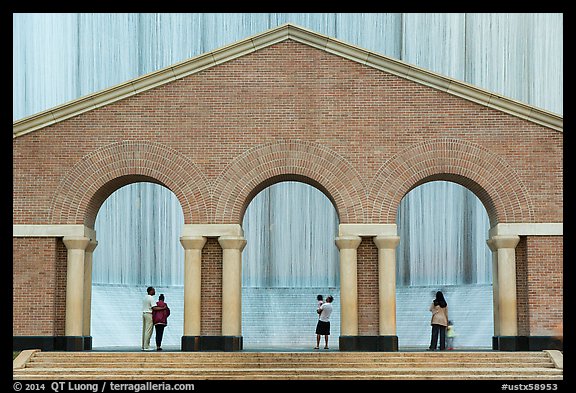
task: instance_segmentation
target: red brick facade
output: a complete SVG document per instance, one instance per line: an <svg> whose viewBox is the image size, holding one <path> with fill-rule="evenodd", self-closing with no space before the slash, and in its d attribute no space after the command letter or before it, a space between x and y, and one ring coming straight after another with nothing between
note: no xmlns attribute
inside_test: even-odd
<svg viewBox="0 0 576 393"><path fill-rule="evenodd" d="M360 299L358 319L359 329L359 335L376 336L379 334L379 307L378 280L373 279L378 277L378 251L371 238L363 238L363 239L357 250L358 290L358 298Z"/></svg>
<svg viewBox="0 0 576 393"><path fill-rule="evenodd" d="M13 197L14 224L83 224L92 228L99 208L108 196L123 185L139 181L154 181L172 190L182 205L186 224L241 224L243 213L253 197L264 188L278 181L299 180L317 187L329 197L338 212L340 223L394 224L400 200L411 189L427 181L448 179L472 190L484 204L492 223L561 223L563 219L563 136L561 132L297 42L288 40L15 138L13 142L14 184ZM14 335L63 335L66 250L60 239L14 238ZM532 236L522 239L517 249L519 333L536 335L562 321L562 236ZM222 250L216 240L210 238L202 253L205 289L202 296L202 334L220 334L219 300ZM377 298L377 248L366 238L358 249L358 280L360 305ZM378 316L374 314L362 314L359 320L360 334L378 334Z"/></svg>
<svg viewBox="0 0 576 393"><path fill-rule="evenodd" d="M38 335L59 336L64 335L66 288L66 248L61 239L55 238L13 238L13 335Z"/></svg>
<svg viewBox="0 0 576 393"><path fill-rule="evenodd" d="M222 279L222 250L217 240L209 237L204 247L202 253L202 287L203 287L201 300L202 304L201 311L201 335L212 335L216 336L220 335L222 320L221 316L222 310Z"/></svg>

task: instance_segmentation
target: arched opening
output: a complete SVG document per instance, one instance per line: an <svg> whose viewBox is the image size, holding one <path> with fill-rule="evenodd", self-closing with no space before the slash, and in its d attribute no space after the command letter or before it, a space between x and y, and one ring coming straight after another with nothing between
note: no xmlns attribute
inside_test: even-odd
<svg viewBox="0 0 576 393"><path fill-rule="evenodd" d="M318 294L335 296L334 309L331 319L331 330L330 339L332 346L337 347L340 326L339 313L339 252L335 244L339 222L337 212L329 198L315 186L299 181L283 181L264 185L247 206L242 223L247 244L243 251L242 260L242 323L244 349L282 347L291 349L312 348L315 344L315 329L318 318L316 311L316 298Z"/></svg>
<svg viewBox="0 0 576 393"><path fill-rule="evenodd" d="M123 186L110 194L98 211L95 222L98 244L93 255L92 280L91 331L93 349L117 347L127 347L137 349L141 348L142 320L142 301L148 285L156 288L155 301L162 293L172 312L163 336L162 347L179 349L183 328L183 266L184 252L179 240L184 221L182 208L173 192L161 185L148 182L138 182ZM151 347L155 349L153 332Z"/></svg>
<svg viewBox="0 0 576 393"><path fill-rule="evenodd" d="M450 181L436 180L424 183L414 188L404 196L398 209L397 225L400 242L397 249L397 333L400 347L428 347L430 343L430 324L431 314L428 309L437 290L443 291L449 306L449 319L453 320L456 333L455 348L491 348L494 331L492 274L492 255L486 243L490 222L487 211L478 197L464 186Z"/></svg>

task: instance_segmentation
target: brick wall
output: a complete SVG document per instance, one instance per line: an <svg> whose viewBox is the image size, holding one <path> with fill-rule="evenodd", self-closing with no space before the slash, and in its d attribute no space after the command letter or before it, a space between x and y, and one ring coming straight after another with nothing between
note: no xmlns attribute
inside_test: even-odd
<svg viewBox="0 0 576 393"><path fill-rule="evenodd" d="M13 238L13 278L12 282L13 292L13 335L63 335L65 324L66 282L66 263L67 253L66 248L61 239L47 238Z"/></svg>
<svg viewBox="0 0 576 393"><path fill-rule="evenodd" d="M517 303L518 335L525 335L529 334L529 328L530 321L529 311L529 298L528 293L529 285L528 281L529 273L529 268L527 258L527 237L521 237L515 251L516 255L516 281Z"/></svg>
<svg viewBox="0 0 576 393"><path fill-rule="evenodd" d="M171 189L182 205L185 223L241 223L244 211L253 196L273 182L292 179L306 182L324 191L334 203L341 223L394 223L401 198L413 187L431 180L451 180L471 189L485 204L492 224L511 222L563 222L563 134L510 115L292 41L286 41L13 139L13 224L84 224L92 228L100 205L115 190L134 181L153 181ZM559 273L541 269L552 261L558 266L563 251L560 240L545 238L528 241L526 248L526 296L522 297L531 331L546 327L561 315L561 304L552 303L547 311L536 301L555 289ZM218 244L210 240L203 252L206 262L205 288L215 291L203 295L203 334L219 334L220 318L215 298L219 284L216 270L222 255ZM15 282L26 282L19 258L24 253L29 272L53 257L42 256L54 252L54 245L32 238L15 241ZM49 286L41 284L16 293L15 320L21 320L21 330L45 331L27 312L37 297L45 294ZM361 303L371 301L375 277L362 269ZM363 244L360 249L361 265L373 270L375 253ZM362 315L361 332L374 332L374 315ZM56 267L52 265L51 282L60 282ZM547 252L548 241L555 246Z"/></svg>
<svg viewBox="0 0 576 393"><path fill-rule="evenodd" d="M216 238L208 238L208 239L202 251L202 273L201 314L201 335L217 336L221 335L222 291L222 250Z"/></svg>
<svg viewBox="0 0 576 393"><path fill-rule="evenodd" d="M563 246L561 238L549 236L534 236L527 238L527 254L528 272L527 287L529 319L529 330L532 335L550 335L563 320Z"/></svg>
<svg viewBox="0 0 576 393"><path fill-rule="evenodd" d="M357 250L357 271L358 299L358 315L359 335L379 335L379 295L378 272L378 250L371 237L363 237L362 241Z"/></svg>

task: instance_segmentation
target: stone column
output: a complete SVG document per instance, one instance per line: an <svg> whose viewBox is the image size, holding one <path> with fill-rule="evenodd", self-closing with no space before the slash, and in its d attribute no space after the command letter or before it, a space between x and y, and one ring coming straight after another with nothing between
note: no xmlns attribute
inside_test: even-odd
<svg viewBox="0 0 576 393"><path fill-rule="evenodd" d="M506 236L498 235L492 237L493 244L497 251L498 264L497 268L498 298L498 307L500 324L499 329L500 329L499 336L518 336L517 315L516 282L516 267L515 248L520 239L519 236Z"/></svg>
<svg viewBox="0 0 576 393"><path fill-rule="evenodd" d="M493 296L493 307L494 329L494 336L500 336L500 324L499 307L498 274L498 251L495 245L495 241L492 239L488 239L487 244L492 252L492 274Z"/></svg>
<svg viewBox="0 0 576 393"><path fill-rule="evenodd" d="M343 336L358 336L358 316L357 293L357 248L361 242L361 237L357 236L341 236L336 239L336 244L340 251L340 304L341 330L340 334Z"/></svg>
<svg viewBox="0 0 576 393"><path fill-rule="evenodd" d="M377 236L372 239L378 248L379 296L379 334L383 336L396 336L396 249L401 239L397 236Z"/></svg>
<svg viewBox="0 0 576 393"><path fill-rule="evenodd" d="M185 251L184 256L184 326L183 330L184 336L199 336L201 332L201 270L202 250L207 241L207 237L197 236L192 237L181 237L180 241Z"/></svg>
<svg viewBox="0 0 576 393"><path fill-rule="evenodd" d="M85 250L84 271L84 293L83 316L83 336L90 336L91 332L91 303L92 281L92 268L93 252L99 243L95 240L90 240Z"/></svg>
<svg viewBox="0 0 576 393"><path fill-rule="evenodd" d="M241 336L241 290L242 276L241 272L242 256L242 251L246 244L246 240L240 236L221 236L217 239L223 250L222 292L222 336Z"/></svg>
<svg viewBox="0 0 576 393"><path fill-rule="evenodd" d="M86 237L64 237L63 241L67 249L67 270L66 303L65 336L82 336L83 332L83 322L84 316L83 312L84 300L84 270L85 250L91 240Z"/></svg>

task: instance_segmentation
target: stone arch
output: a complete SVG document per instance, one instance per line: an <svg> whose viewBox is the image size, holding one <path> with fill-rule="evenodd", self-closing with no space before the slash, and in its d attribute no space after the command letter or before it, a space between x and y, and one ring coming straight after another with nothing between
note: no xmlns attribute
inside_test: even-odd
<svg viewBox="0 0 576 393"><path fill-rule="evenodd" d="M241 223L244 212L252 198L259 192L268 186L280 181L291 180L302 181L315 187L324 192L334 205L341 223L354 222L364 222L364 201L362 197L365 187L360 176L349 162L338 154L324 146L299 140L278 141L258 146L248 150L230 163L218 178L214 189L215 201L215 223Z"/></svg>
<svg viewBox="0 0 576 393"><path fill-rule="evenodd" d="M162 144L146 141L121 141L104 146L83 157L77 164L72 167L62 179L52 200L49 218L51 224L82 224L93 228L98 210L107 197L122 186L139 181L147 181L162 185L173 191L182 206L185 223L206 222L209 212L209 191L203 175L192 162L176 151Z"/></svg>
<svg viewBox="0 0 576 393"><path fill-rule="evenodd" d="M369 193L371 204L371 222L395 223L397 210L402 198L412 189L426 182L436 180L445 180L457 183L469 189L479 198L487 210L491 226L501 222L534 222L534 214L531 201L526 188L515 171L498 155L476 144L453 138L441 138L416 144L395 155L380 168L375 177Z"/></svg>

